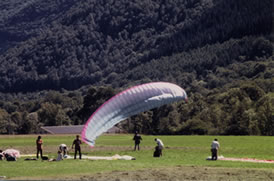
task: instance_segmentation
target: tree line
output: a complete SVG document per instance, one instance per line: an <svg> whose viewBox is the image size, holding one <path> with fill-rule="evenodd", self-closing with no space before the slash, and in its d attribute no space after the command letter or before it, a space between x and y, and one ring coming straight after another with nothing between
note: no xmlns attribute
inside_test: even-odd
<svg viewBox="0 0 274 181"><path fill-rule="evenodd" d="M153 109L139 114L119 123L118 126L131 133L138 131L144 134L165 134L170 135L174 134L217 135L274 135L274 121L273 117L274 103L274 94L261 87L263 80L256 80L255 82L251 81L239 81L229 84L222 88L218 88L207 91L206 95L201 95L205 92L188 92L189 99L188 103L180 102ZM63 93L52 91L47 92L43 98L34 100L24 101L0 101L0 134L21 134L40 133L40 126L75 125L84 124L94 111L102 104L121 90L115 90L111 87L91 87L85 93L85 97L79 92L64 91ZM273 81L270 81L268 86L273 87Z"/></svg>

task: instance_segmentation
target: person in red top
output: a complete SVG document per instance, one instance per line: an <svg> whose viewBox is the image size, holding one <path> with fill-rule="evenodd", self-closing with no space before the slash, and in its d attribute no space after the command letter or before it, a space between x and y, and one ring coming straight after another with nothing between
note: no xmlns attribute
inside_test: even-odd
<svg viewBox="0 0 274 181"><path fill-rule="evenodd" d="M42 146L43 142L41 138L43 137L39 136L38 137L36 141L37 151L37 160L39 157L39 152L42 159L43 155Z"/></svg>
<svg viewBox="0 0 274 181"><path fill-rule="evenodd" d="M79 152L79 159L81 159L81 146L80 146L82 143L80 139L79 140L79 135L77 135L75 140L73 141L72 148L72 150L75 144L75 148L74 159L76 159L77 152Z"/></svg>

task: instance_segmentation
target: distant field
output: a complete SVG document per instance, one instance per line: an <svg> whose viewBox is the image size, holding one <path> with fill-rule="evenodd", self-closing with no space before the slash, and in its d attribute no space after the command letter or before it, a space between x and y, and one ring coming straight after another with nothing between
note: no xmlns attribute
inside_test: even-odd
<svg viewBox="0 0 274 181"><path fill-rule="evenodd" d="M84 155L95 156L112 156L116 154L133 156L137 159L132 161L118 160L110 161L72 160L66 160L59 162L35 161L24 161L24 158L20 158L17 162L12 162L0 161L0 176L6 176L7 179L84 179L107 180L114 180L118 178L121 180L142 180L149 179L153 180L159 178L159 174L163 173L161 179L184 180L211 180L225 178L236 179L236 178L274 180L274 164L266 163L256 163L225 161L205 161L210 154L210 145L215 136L150 136L142 135L143 139L140 151L133 151L133 143L132 139L133 135L103 135L97 139L95 147L91 149L85 144L82 146ZM274 160L274 137L258 136L217 136L221 145L220 155L225 157L250 158ZM35 142L37 135L23 135L21 136L0 136L0 149L14 148L20 150L21 154L35 154ZM56 157L59 144L64 143L70 147L75 135L41 135L44 142L44 153L53 158ZM153 158L152 155L155 144L154 139L156 137L162 139L166 147L163 152L163 157L159 158ZM72 156L73 151L69 152Z"/></svg>

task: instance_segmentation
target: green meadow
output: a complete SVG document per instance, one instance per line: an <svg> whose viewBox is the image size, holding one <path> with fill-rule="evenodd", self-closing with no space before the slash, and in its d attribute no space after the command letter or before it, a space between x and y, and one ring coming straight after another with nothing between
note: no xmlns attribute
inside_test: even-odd
<svg viewBox="0 0 274 181"><path fill-rule="evenodd" d="M79 160L67 159L59 162L37 161L24 161L25 158L35 158L35 154L36 150L35 145L36 135L4 136L0 136L0 149L4 150L8 148L18 149L23 156L15 162L0 161L0 176L4 176L8 179L49 179L75 178L99 173L102 174L117 171L125 171L129 172L139 170L143 170L159 168L172 168L180 166L187 167L216 168L228 168L264 170L273 172L274 168L274 164L270 163L258 163L231 161L207 161L206 159L210 154L210 144L214 138L218 138L221 146L219 154L225 157L244 158L254 158L259 159L274 160L274 137L266 136L158 136L142 135L141 151L133 151L134 144L132 139L133 135L103 135L98 138L95 147L91 148L85 144L82 145L82 154L89 156L112 156L116 154L133 156L137 160L111 160L98 160L96 161L83 159ZM67 144L70 148L75 135L42 135L44 150L44 155L48 155L51 158L56 158L57 154L58 145L62 143ZM163 151L163 157L159 158L152 157L155 145L154 138L159 138L165 143L165 148ZM68 153L73 156L73 149Z"/></svg>

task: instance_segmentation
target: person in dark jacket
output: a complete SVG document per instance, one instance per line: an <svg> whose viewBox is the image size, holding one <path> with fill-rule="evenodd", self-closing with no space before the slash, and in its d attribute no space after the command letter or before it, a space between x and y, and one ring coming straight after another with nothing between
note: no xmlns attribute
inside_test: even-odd
<svg viewBox="0 0 274 181"><path fill-rule="evenodd" d="M134 136L133 139L135 142L135 144L134 151L136 151L137 146L139 151L140 150L140 146L139 146L142 139L142 138L138 133L137 131L136 131Z"/></svg>
<svg viewBox="0 0 274 181"><path fill-rule="evenodd" d="M81 146L80 146L82 143L80 139L79 140L79 135L77 135L75 141L74 139L72 146L72 150L75 146L74 160L75 158L76 160L77 152L79 152L79 158L80 160L82 155L81 152Z"/></svg>
<svg viewBox="0 0 274 181"><path fill-rule="evenodd" d="M4 160L4 155L2 150L0 150L0 160Z"/></svg>

